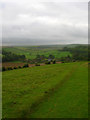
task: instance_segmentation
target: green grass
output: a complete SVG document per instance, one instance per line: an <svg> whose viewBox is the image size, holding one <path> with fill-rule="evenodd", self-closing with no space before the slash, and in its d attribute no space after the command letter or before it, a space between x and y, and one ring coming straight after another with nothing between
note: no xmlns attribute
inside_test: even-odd
<svg viewBox="0 0 90 120"><path fill-rule="evenodd" d="M62 48L56 48L58 47L54 48L53 47L47 48L46 48L32 47L34 46L31 47L3 47L3 50L14 53L20 55L25 55L27 59L32 59L37 58L35 57L39 54L40 55L45 55L47 57L51 54L55 56L57 58L66 57L64 56L70 55L71 57L71 53L66 51L65 52L61 51L61 52L57 50Z"/></svg>
<svg viewBox="0 0 90 120"><path fill-rule="evenodd" d="M0 71L0 119L2 119L2 73Z"/></svg>
<svg viewBox="0 0 90 120"><path fill-rule="evenodd" d="M3 91L2 93L3 97L3 118L29 118L27 117L36 118L84 118L82 117L87 118L88 116L88 74L87 63L85 62L79 62L75 63L66 63L62 64L48 65L37 67L28 68L9 71L3 72L3 79L2 83Z"/></svg>
<svg viewBox="0 0 90 120"><path fill-rule="evenodd" d="M30 116L28 117L43 118L84 118L88 117L88 87L87 88L88 84L87 81L88 79L87 70L88 69L82 66L79 67L75 67L78 69L72 71L71 76L70 74L67 78L67 82L65 82L63 86L58 89L57 90L53 95L53 96L48 97L48 99L46 101L39 105L35 112Z"/></svg>

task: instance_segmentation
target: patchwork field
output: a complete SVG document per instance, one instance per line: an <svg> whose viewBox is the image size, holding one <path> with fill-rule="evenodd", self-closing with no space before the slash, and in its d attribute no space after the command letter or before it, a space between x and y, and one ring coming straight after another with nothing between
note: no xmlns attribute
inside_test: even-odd
<svg viewBox="0 0 90 120"><path fill-rule="evenodd" d="M29 68L6 71L2 73L2 86L3 90L2 94L3 100L3 118L87 118L88 116L88 63L86 62L77 62L73 63L66 63L49 65L34 67Z"/></svg>
<svg viewBox="0 0 90 120"><path fill-rule="evenodd" d="M71 57L71 53L67 51L61 51L63 52L59 51L57 51L63 48L61 47L55 46L54 49L52 45L52 47L47 47L43 48L45 47L38 47L40 46L36 47L38 46L33 47L35 46L29 47L31 46L27 47L17 47L13 46L15 47L3 47L3 51L4 50L8 52L10 52L20 55L25 55L27 59L35 59L37 55L45 55L47 57L51 54L55 56L55 58L66 57L64 56L70 55Z"/></svg>

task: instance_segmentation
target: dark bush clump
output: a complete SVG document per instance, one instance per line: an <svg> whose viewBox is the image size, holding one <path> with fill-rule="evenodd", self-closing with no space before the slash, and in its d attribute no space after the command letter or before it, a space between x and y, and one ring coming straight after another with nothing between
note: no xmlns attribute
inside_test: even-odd
<svg viewBox="0 0 90 120"><path fill-rule="evenodd" d="M17 67L14 67L14 69L17 69Z"/></svg>
<svg viewBox="0 0 90 120"><path fill-rule="evenodd" d="M2 71L6 71L6 68L4 67L2 67Z"/></svg>
<svg viewBox="0 0 90 120"><path fill-rule="evenodd" d="M35 63L35 66L40 66L40 64L39 63Z"/></svg>
<svg viewBox="0 0 90 120"><path fill-rule="evenodd" d="M24 68L29 67L29 66L30 65L26 64L22 67Z"/></svg>
<svg viewBox="0 0 90 120"><path fill-rule="evenodd" d="M11 67L6 68L9 70L13 70L13 68Z"/></svg>
<svg viewBox="0 0 90 120"><path fill-rule="evenodd" d="M56 64L56 60L53 60L53 64Z"/></svg>
<svg viewBox="0 0 90 120"><path fill-rule="evenodd" d="M51 62L50 61L46 61L45 64L51 64Z"/></svg>
<svg viewBox="0 0 90 120"><path fill-rule="evenodd" d="M20 66L18 66L18 68L23 68Z"/></svg>
<svg viewBox="0 0 90 120"><path fill-rule="evenodd" d="M74 59L73 62L76 62Z"/></svg>
<svg viewBox="0 0 90 120"><path fill-rule="evenodd" d="M46 90L45 93L48 93Z"/></svg>

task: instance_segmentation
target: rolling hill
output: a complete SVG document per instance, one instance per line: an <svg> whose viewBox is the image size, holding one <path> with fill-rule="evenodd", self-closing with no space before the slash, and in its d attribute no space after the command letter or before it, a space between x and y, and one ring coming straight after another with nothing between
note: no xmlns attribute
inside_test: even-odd
<svg viewBox="0 0 90 120"><path fill-rule="evenodd" d="M86 62L76 62L72 63L64 63L60 64L48 65L43 66L20 69L10 71L6 71L2 73L3 77L2 80L2 84L3 92L2 90L3 104L3 118L87 118L88 116L88 63Z"/></svg>

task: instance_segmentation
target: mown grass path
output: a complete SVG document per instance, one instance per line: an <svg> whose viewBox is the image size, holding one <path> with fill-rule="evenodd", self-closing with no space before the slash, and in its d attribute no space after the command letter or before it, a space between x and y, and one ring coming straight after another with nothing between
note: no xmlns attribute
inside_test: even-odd
<svg viewBox="0 0 90 120"><path fill-rule="evenodd" d="M38 67L34 67L9 71L3 72L3 118L23 118L27 117L44 118L55 117L53 118L60 117L62 118L67 117L87 117L87 108L88 106L87 101L88 95L87 88L88 90L87 75L87 67L86 63L82 62L84 63L73 63L59 64L42 66Z"/></svg>

